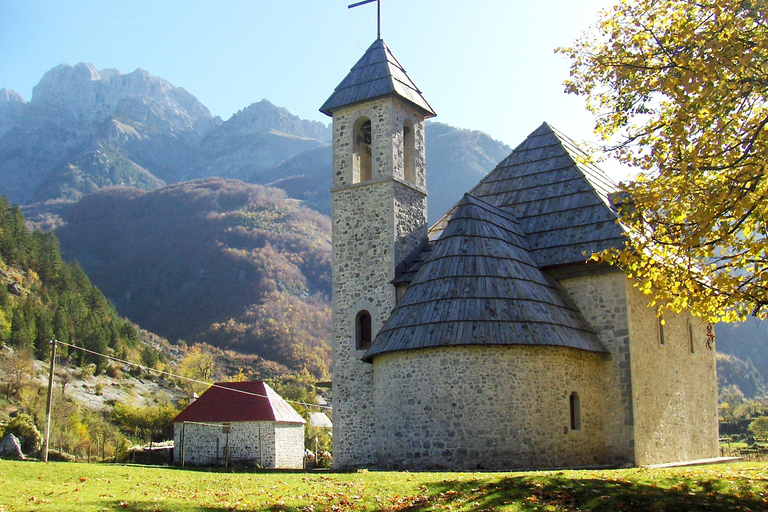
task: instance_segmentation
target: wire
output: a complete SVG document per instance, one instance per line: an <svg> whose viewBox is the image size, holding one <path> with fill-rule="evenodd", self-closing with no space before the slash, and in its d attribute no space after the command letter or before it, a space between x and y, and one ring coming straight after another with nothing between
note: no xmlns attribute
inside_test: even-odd
<svg viewBox="0 0 768 512"><path fill-rule="evenodd" d="M162 375L184 380L195 383L257 397L266 398L270 398L266 395L233 388L191 378L167 372L122 359L111 356L81 347L76 346L68 343L52 339L51 343L60 344L78 350L124 364L136 367ZM313 407L330 410L331 406L315 404L310 404L299 401L284 399L285 402L301 405L308 408Z"/></svg>
<svg viewBox="0 0 768 512"><path fill-rule="evenodd" d="M354 21L354 17L352 12L350 9L350 16L353 33L356 43L362 52L364 50L360 44L358 38Z"/></svg>

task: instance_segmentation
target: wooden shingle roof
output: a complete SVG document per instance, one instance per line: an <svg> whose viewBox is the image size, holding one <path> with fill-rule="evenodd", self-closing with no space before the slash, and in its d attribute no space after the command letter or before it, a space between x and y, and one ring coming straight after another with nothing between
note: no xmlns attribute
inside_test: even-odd
<svg viewBox="0 0 768 512"><path fill-rule="evenodd" d="M414 276L406 293L378 334L363 360L370 361L378 354L393 351L455 345L543 345L563 346L598 352L606 351L560 286L541 271L534 257L524 232L513 215L466 194L452 211L439 239L433 243Z"/></svg>
<svg viewBox="0 0 768 512"><path fill-rule="evenodd" d="M623 247L627 239L609 202L609 195L617 187L606 174L593 164L587 163L587 157L571 140L544 122L521 144L475 187L471 190L470 194L513 214L523 228L536 260L542 268L584 262L590 254L606 249ZM440 231L441 220L429 231L432 238Z"/></svg>
<svg viewBox="0 0 768 512"><path fill-rule="evenodd" d="M379 39L372 44L319 110L323 113L332 117L332 111L337 108L389 95L396 95L411 103L424 113L426 117L435 117L435 113L420 91L394 56L383 40Z"/></svg>
<svg viewBox="0 0 768 512"><path fill-rule="evenodd" d="M217 383L212 386L174 418L172 422L176 423L183 422L243 422L266 421L285 423L306 423L304 419L268 385L261 381L251 381L249 382L231 382Z"/></svg>

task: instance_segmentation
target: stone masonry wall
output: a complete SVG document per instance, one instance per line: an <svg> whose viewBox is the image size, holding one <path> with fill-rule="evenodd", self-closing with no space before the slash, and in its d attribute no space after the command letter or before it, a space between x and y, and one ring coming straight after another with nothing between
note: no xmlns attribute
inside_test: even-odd
<svg viewBox="0 0 768 512"><path fill-rule="evenodd" d="M278 468L299 469L304 468L304 426L295 424L277 423L274 426L274 444L275 462L274 467Z"/></svg>
<svg viewBox="0 0 768 512"><path fill-rule="evenodd" d="M632 383L634 394L636 465L642 465L717 457L719 453L718 441L717 384L714 342L711 349L706 347L707 336L705 323L687 314L664 313L664 344L660 343L656 310L647 307L648 298L643 296L628 279L626 285L630 308L630 329L632 368ZM689 321L693 338L693 354L689 342Z"/></svg>
<svg viewBox="0 0 768 512"><path fill-rule="evenodd" d="M361 361L365 351L356 349L355 320L358 311L367 310L371 315L374 336L389 316L395 304L394 276L396 266L426 238L426 198L423 150L423 121L402 103L390 97L334 111L334 157L332 199L333 252L332 257L333 286L334 464L336 468L366 467L375 463L376 437L373 404L373 367ZM372 180L354 184L353 174L352 138L355 121L364 115L371 120L372 144ZM416 184L406 183L403 178L402 123L407 116L413 122L417 147L415 177Z"/></svg>
<svg viewBox="0 0 768 512"><path fill-rule="evenodd" d="M228 436L223 430L223 425L188 423L174 423L174 462L180 464L183 451L185 465L224 465L225 447L229 446L229 464L241 464L274 468L290 468L299 469L303 467L303 424L279 424L272 422L231 422ZM276 443L281 452L276 455ZM299 453L298 466L295 460ZM279 435L276 442L276 429ZM182 442L182 430L184 437Z"/></svg>
<svg viewBox="0 0 768 512"><path fill-rule="evenodd" d="M634 423L632 405L632 385L629 343L628 310L626 295L626 276L620 271L610 271L606 273L566 279L560 281L588 323L595 331L605 348L611 352L607 359L603 392L603 407L602 414L605 427L605 451L618 463L634 463Z"/></svg>
<svg viewBox="0 0 768 512"><path fill-rule="evenodd" d="M374 374L376 429L380 439L376 465L381 468L438 469L463 470L487 469L538 468L613 463L613 458L604 452L603 402L602 398L604 355L565 347L525 346L453 346L382 354L374 359ZM581 403L581 430L571 430L569 395L578 392Z"/></svg>

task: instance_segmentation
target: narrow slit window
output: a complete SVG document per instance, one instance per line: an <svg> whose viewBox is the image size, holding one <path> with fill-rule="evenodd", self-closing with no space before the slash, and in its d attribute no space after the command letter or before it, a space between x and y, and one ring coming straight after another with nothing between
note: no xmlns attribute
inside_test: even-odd
<svg viewBox="0 0 768 512"><path fill-rule="evenodd" d="M372 341L372 324L370 312L363 310L356 315L356 348L359 350L364 350L370 348Z"/></svg>
<svg viewBox="0 0 768 512"><path fill-rule="evenodd" d="M665 337L664 322L662 318L658 316L657 320L658 338L660 346L665 344Z"/></svg>
<svg viewBox="0 0 768 512"><path fill-rule="evenodd" d="M690 320L688 322L688 331L689 349L691 354L695 353L694 333L693 326Z"/></svg>
<svg viewBox="0 0 768 512"><path fill-rule="evenodd" d="M570 429L576 431L581 429L581 419L580 398L577 392L572 392L569 397L570 419Z"/></svg>

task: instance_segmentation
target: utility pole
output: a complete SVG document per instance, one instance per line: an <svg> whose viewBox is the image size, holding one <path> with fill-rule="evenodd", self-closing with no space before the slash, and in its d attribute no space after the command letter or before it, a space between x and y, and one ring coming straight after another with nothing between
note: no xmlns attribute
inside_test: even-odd
<svg viewBox="0 0 768 512"><path fill-rule="evenodd" d="M50 344L52 345L51 360L48 389L47 401L45 434L43 452L43 462L48 462L48 456L51 418L52 400L53 382L55 365L56 347L57 340L50 340Z"/></svg>

